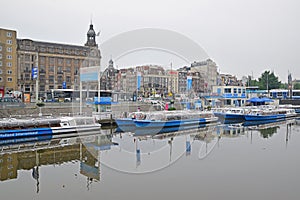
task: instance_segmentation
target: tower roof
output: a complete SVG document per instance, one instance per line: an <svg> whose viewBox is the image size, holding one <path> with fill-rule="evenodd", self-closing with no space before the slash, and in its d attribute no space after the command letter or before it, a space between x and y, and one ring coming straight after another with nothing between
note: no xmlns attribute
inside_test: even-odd
<svg viewBox="0 0 300 200"><path fill-rule="evenodd" d="M93 24L90 24L90 27L87 33L87 36L91 37L96 36L96 34L93 28Z"/></svg>

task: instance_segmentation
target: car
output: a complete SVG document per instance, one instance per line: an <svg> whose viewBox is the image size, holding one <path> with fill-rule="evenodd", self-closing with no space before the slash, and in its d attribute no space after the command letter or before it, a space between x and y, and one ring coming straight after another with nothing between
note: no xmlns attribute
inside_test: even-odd
<svg viewBox="0 0 300 200"><path fill-rule="evenodd" d="M150 104L158 104L160 102L157 100L152 99L150 102L152 103Z"/></svg>

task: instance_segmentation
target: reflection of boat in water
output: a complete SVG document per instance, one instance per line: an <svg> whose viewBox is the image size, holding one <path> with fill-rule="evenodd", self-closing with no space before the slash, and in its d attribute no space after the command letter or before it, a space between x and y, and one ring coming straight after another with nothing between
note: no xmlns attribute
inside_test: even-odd
<svg viewBox="0 0 300 200"><path fill-rule="evenodd" d="M300 125L300 118L296 118L295 121L296 124L299 125Z"/></svg>
<svg viewBox="0 0 300 200"><path fill-rule="evenodd" d="M237 123L235 124L224 124L217 126L217 132L220 134L218 135L233 137L238 136L244 132L244 128L243 123Z"/></svg>
<svg viewBox="0 0 300 200"><path fill-rule="evenodd" d="M185 126L191 126L216 122L218 119L212 112L198 111L187 110L183 110L181 111L166 111L160 112L150 113L146 115L146 119L142 120L135 120L134 122L136 126L136 128L161 128Z"/></svg>
<svg viewBox="0 0 300 200"><path fill-rule="evenodd" d="M264 127L278 125L279 122L284 122L287 120L283 119L270 119L272 120L256 121L245 121L243 124L244 127L247 127L251 129L255 129Z"/></svg>
<svg viewBox="0 0 300 200"><path fill-rule="evenodd" d="M134 121L138 119L139 119L141 120L145 118L146 114L147 113L141 112L131 112L133 113L129 113L127 117L127 114L124 114L125 116L121 118L118 118L114 121L116 121L118 127L117 132L132 132L134 131L136 127Z"/></svg>
<svg viewBox="0 0 300 200"><path fill-rule="evenodd" d="M67 133L71 134L84 132L89 131L96 131L100 132L101 125L95 122L94 117L85 117L63 117L55 119L56 118L46 118L24 119L10 119L6 120L4 119L0 121L0 139L11 138L27 137L31 137L45 135L65 134Z"/></svg>
<svg viewBox="0 0 300 200"><path fill-rule="evenodd" d="M143 128L138 128L134 130L134 135L136 136L153 135L165 133L175 132L187 130L195 130L200 129L206 127L206 124L202 124L198 125L188 126L184 126L166 127L161 127Z"/></svg>

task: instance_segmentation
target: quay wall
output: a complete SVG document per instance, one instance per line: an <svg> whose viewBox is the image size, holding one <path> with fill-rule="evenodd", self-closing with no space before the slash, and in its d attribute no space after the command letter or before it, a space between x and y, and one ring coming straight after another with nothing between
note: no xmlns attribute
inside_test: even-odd
<svg viewBox="0 0 300 200"><path fill-rule="evenodd" d="M287 104L296 105L300 105L300 99L282 99L284 100L280 100L279 103L280 104Z"/></svg>
<svg viewBox="0 0 300 200"><path fill-rule="evenodd" d="M78 114L80 110L78 103L45 103L45 106L40 108L33 104L27 104L20 106L9 105L0 107L0 118L4 118L20 116L38 116L41 110L42 115L48 115L57 116ZM125 112L133 112L138 110L138 107L142 111L149 111L162 110L162 106L158 105L140 102L119 102L119 103L111 105L111 109L114 118L116 117L120 117L121 114ZM85 105L81 108L84 115L92 115L92 112L96 112L96 106L90 105ZM179 104L174 105L177 110L181 108Z"/></svg>

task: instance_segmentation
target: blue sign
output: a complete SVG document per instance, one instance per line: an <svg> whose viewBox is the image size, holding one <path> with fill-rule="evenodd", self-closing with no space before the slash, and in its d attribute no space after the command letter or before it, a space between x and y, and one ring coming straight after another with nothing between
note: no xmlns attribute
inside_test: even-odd
<svg viewBox="0 0 300 200"><path fill-rule="evenodd" d="M68 88L66 86L66 82L64 81L63 80L62 88L64 89Z"/></svg>
<svg viewBox="0 0 300 200"><path fill-rule="evenodd" d="M38 68L37 67L33 67L32 70L32 79L37 79L38 75Z"/></svg>
<svg viewBox="0 0 300 200"><path fill-rule="evenodd" d="M97 81L98 79L98 73L86 73L84 74L80 74L80 81Z"/></svg>
<svg viewBox="0 0 300 200"><path fill-rule="evenodd" d="M192 78L193 77L189 76L187 78L187 91L190 91L192 87Z"/></svg>
<svg viewBox="0 0 300 200"><path fill-rule="evenodd" d="M137 90L140 90L141 82L141 75L142 74L138 73L137 78Z"/></svg>
<svg viewBox="0 0 300 200"><path fill-rule="evenodd" d="M91 67L85 67L80 69L80 81L98 81L99 77L99 74L100 66L95 66Z"/></svg>

